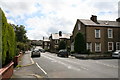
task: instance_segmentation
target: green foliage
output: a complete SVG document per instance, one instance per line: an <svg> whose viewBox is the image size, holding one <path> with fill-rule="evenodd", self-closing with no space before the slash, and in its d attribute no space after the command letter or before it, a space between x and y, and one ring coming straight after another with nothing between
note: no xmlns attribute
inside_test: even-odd
<svg viewBox="0 0 120 80"><path fill-rule="evenodd" d="M90 51L90 50L86 50L85 49L84 54L89 54L87 55L95 54Z"/></svg>
<svg viewBox="0 0 120 80"><path fill-rule="evenodd" d="M17 48L17 52L18 54L21 50L24 51L30 49L31 45L30 47L29 42L27 35L26 37L26 33L25 26L21 25L20 26L12 24L10 24L14 29L14 30L16 34Z"/></svg>
<svg viewBox="0 0 120 80"><path fill-rule="evenodd" d="M28 39L26 35L26 33L25 26L21 25L20 26L12 24L10 24L14 29L14 30L16 34L16 38L17 42L24 42L24 43L28 41Z"/></svg>
<svg viewBox="0 0 120 80"><path fill-rule="evenodd" d="M17 42L17 47L18 51L22 51L20 50L25 51L31 47L27 44L22 42Z"/></svg>
<svg viewBox="0 0 120 80"><path fill-rule="evenodd" d="M64 41L60 41L59 44L59 50L64 49L66 49L66 43Z"/></svg>
<svg viewBox="0 0 120 80"><path fill-rule="evenodd" d="M84 52L85 50L85 42L84 37L81 33L77 33L76 38L75 36L74 48L75 52L80 53Z"/></svg>
<svg viewBox="0 0 120 80"><path fill-rule="evenodd" d="M102 54L107 55L108 55L112 56L112 52L105 52Z"/></svg>
<svg viewBox="0 0 120 80"><path fill-rule="evenodd" d="M76 52L74 51L70 51L71 54L74 54Z"/></svg>
<svg viewBox="0 0 120 80"><path fill-rule="evenodd" d="M7 20L2 10L0 8L0 12L2 12L2 65L4 65L10 62L16 54L15 52L16 48L15 34L13 27L7 23Z"/></svg>
<svg viewBox="0 0 120 80"><path fill-rule="evenodd" d="M2 11L0 7L0 69L2 66Z"/></svg>

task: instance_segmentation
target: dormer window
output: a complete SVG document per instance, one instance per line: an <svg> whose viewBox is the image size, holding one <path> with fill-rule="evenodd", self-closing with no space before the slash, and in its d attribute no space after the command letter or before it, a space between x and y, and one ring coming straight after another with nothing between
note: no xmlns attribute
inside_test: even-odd
<svg viewBox="0 0 120 80"><path fill-rule="evenodd" d="M105 25L109 25L108 20L107 22L106 20Z"/></svg>

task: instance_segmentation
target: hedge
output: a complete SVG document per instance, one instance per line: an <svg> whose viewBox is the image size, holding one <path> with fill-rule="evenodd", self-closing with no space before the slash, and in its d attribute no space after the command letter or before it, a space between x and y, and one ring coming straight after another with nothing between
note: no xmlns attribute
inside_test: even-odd
<svg viewBox="0 0 120 80"><path fill-rule="evenodd" d="M16 55L15 50L16 50L16 46L15 33L13 27L7 23L7 19L6 19L5 15L1 9L0 8L0 12L2 13L2 22L1 20L2 24L2 66L4 66L4 65L9 63L14 57Z"/></svg>

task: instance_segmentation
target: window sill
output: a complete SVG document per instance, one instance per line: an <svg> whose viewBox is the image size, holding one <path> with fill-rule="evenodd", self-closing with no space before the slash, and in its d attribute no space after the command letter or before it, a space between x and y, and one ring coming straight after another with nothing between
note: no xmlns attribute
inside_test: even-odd
<svg viewBox="0 0 120 80"><path fill-rule="evenodd" d="M94 51L97 53L101 53L101 51Z"/></svg>
<svg viewBox="0 0 120 80"><path fill-rule="evenodd" d="M94 38L97 39L101 39L99 38Z"/></svg>
<svg viewBox="0 0 120 80"><path fill-rule="evenodd" d="M108 37L108 39L113 39L113 36L112 38Z"/></svg>

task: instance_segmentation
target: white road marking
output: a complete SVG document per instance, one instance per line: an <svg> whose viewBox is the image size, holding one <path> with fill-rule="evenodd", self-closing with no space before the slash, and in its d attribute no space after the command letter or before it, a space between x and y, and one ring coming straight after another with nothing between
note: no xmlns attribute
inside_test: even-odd
<svg viewBox="0 0 120 80"><path fill-rule="evenodd" d="M49 58L51 57L57 58L55 57L51 55L47 55L47 58L55 61L51 61L53 62L57 62L61 64L65 65L65 62L64 64L59 61L57 61L52 58ZM71 62L69 63L74 63L80 65L76 62L70 61L64 59L64 61ZM89 70L87 68L80 66L81 69L87 70ZM63 58L57 57L58 60L59 59L63 60ZM80 69L76 69L79 70L80 70ZM44 57L46 57L45 55ZM70 69L69 67L68 69ZM48 57L48 56L49 56L49 57Z"/></svg>
<svg viewBox="0 0 120 80"><path fill-rule="evenodd" d="M53 61L50 62L55 62L63 65L69 69L74 69L72 70L80 71L80 69L69 64L67 64L63 62L56 60L47 56L44 55L42 56Z"/></svg>
<svg viewBox="0 0 120 80"><path fill-rule="evenodd" d="M114 68L118 68L118 66L111 65L107 64L97 61L96 62L96 63L104 65L110 67Z"/></svg>
<svg viewBox="0 0 120 80"><path fill-rule="evenodd" d="M34 62L32 58L31 59L31 54L29 54L30 59L32 63L33 65L34 63Z"/></svg>
<svg viewBox="0 0 120 80"><path fill-rule="evenodd" d="M33 65L34 63L34 62L32 58L30 58L30 59L32 63Z"/></svg>
<svg viewBox="0 0 120 80"><path fill-rule="evenodd" d="M53 62L58 62L56 61L50 61Z"/></svg>
<svg viewBox="0 0 120 80"><path fill-rule="evenodd" d="M37 62L36 64L38 67L39 68L45 73L43 74L47 74L47 73L41 66L40 68L40 64L39 66Z"/></svg>

